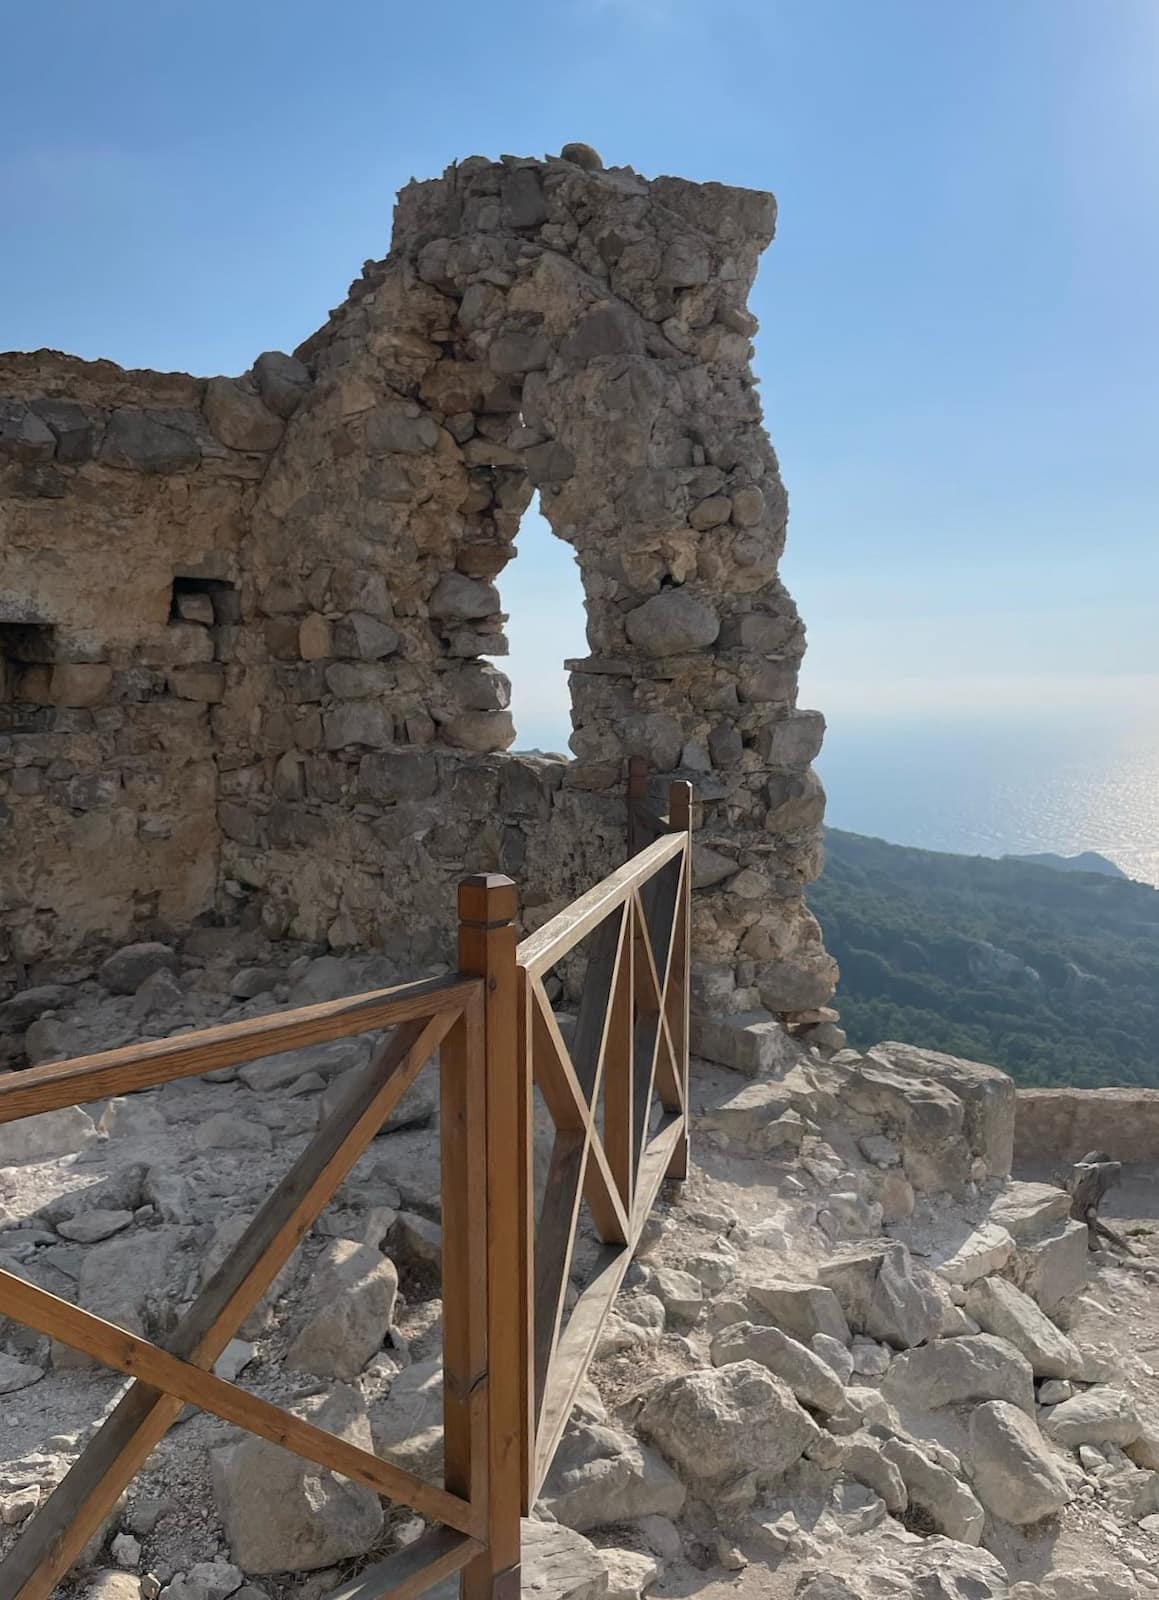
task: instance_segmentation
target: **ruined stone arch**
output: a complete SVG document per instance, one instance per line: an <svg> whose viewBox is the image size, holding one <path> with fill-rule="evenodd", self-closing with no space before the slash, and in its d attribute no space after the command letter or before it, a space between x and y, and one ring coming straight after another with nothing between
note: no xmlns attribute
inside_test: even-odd
<svg viewBox="0 0 1159 1600"><path fill-rule="evenodd" d="M219 908L243 907L272 933L432 955L445 949L454 879L469 870L509 870L520 882L530 924L622 857L624 772L628 756L644 754L659 777L688 775L698 791L696 931L700 993L713 1009L801 1011L826 999L835 975L801 895L819 868L823 796L810 766L824 725L795 704L804 628L777 575L788 506L749 364L755 323L744 303L776 218L771 194L603 169L589 153L569 147L569 160L470 159L400 193L390 255L367 264L346 301L292 358L267 353L242 380L201 384L196 466L178 450L165 474L222 474L219 576L238 584L239 605L207 716L218 776ZM574 760L566 764L504 755L513 737L505 676L483 659L504 653L499 582L534 491L550 528L576 551L586 603L589 654L571 667ZM100 444L91 471L106 485L112 460Z"/></svg>

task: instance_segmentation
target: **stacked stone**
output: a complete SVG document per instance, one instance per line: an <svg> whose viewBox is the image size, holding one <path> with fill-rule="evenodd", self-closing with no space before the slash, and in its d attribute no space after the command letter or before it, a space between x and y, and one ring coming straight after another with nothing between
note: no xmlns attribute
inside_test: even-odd
<svg viewBox="0 0 1159 1600"><path fill-rule="evenodd" d="M570 870L609 870L627 756L647 756L661 792L670 775L692 777L700 804L696 930L703 1000L715 1008L801 1012L826 1001L836 976L801 894L819 868L823 794L810 766L824 731L819 714L795 708L804 628L777 575L788 507L749 367L755 323L744 303L776 216L771 195L603 168L587 147L570 147L559 160L471 159L401 193L391 256L368 267L327 326L298 352L317 378L261 488L245 563L254 577L255 661L264 641L275 661L229 717L239 751L257 734L266 762L238 769L225 825L234 875L292 905L290 858L324 813L332 859L310 875L310 926L292 909L290 927L343 944L377 937L391 849L381 848L381 805L399 799L413 867L391 875L391 912L427 909L419 884L440 874L440 835L454 861L509 869L518 857L530 899L547 910L575 889ZM462 758L415 763L415 747L486 755L513 742L507 679L484 658L506 652L497 576L511 557L520 520L535 490L552 529L575 549L586 598L590 657L571 663L575 761L550 779L548 817L506 851L492 783L478 782L483 812L463 814ZM423 773L421 796L396 796L395 769ZM577 826L596 848L559 850Z"/></svg>
<svg viewBox="0 0 1159 1600"><path fill-rule="evenodd" d="M275 354L262 357L246 381L124 371L110 362L84 362L49 351L0 357L0 546L0 836L5 894L0 911L0 989L55 960L68 964L79 944L122 939L142 924L179 927L213 906L217 885L217 789L211 709L226 697L238 635L237 548L254 489L309 378L301 364Z"/></svg>

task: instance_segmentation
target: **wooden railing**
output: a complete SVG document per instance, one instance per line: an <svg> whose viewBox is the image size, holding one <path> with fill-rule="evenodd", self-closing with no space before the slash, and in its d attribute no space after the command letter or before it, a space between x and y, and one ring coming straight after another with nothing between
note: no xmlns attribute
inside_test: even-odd
<svg viewBox="0 0 1159 1600"><path fill-rule="evenodd" d="M459 1571L463 1600L519 1600L521 1515L535 1500L659 1185L686 1172L690 857L688 786L676 785L664 835L516 947L516 887L503 876L476 876L460 885L457 974L27 1070L0 1080L0 1124L337 1038L392 1029L367 1066L347 1075L345 1095L286 1173L163 1347L1 1270L0 1312L134 1379L0 1566L0 1600L47 1600L187 1403L413 1508L435 1526L413 1545L361 1573L330 1600L406 1600ZM436 1049L440 1076L445 1482L432 1484L213 1374L213 1365ZM572 1044L566 1046L544 987L545 974L583 944L588 957ZM604 1249L566 1324L563 1313L583 1197ZM552 1115L554 1139L541 1216L533 1218L533 1085Z"/></svg>
<svg viewBox="0 0 1159 1600"><path fill-rule="evenodd" d="M530 1136L522 1139L525 1230L523 1271L526 1276L524 1478L526 1507L533 1503L548 1472L577 1393L662 1181L687 1175L690 838L690 787L682 783L671 786L669 817L655 819L665 833L518 946L520 1063L531 1082L523 1087L524 1115L531 1117L530 1083L539 1089L555 1130L538 1221L531 1219ZM580 1001L570 1046L561 1034L543 979L582 943L588 948ZM582 1200L586 1202L603 1248L582 1292L563 1321Z"/></svg>

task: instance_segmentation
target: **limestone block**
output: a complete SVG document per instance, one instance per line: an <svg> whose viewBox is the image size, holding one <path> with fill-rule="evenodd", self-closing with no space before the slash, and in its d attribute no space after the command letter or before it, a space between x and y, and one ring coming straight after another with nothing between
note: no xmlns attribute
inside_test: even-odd
<svg viewBox="0 0 1159 1600"><path fill-rule="evenodd" d="M1043 1310L1049 1312L1084 1286L1087 1280L1089 1245L1086 1225L1077 1221L1068 1221L1054 1227L1051 1231L1020 1246L1008 1269L1013 1281L1036 1300Z"/></svg>
<svg viewBox="0 0 1159 1600"><path fill-rule="evenodd" d="M295 358L282 352L271 351L260 354L254 364L254 375L262 402L281 419L288 419L298 407L311 385L310 373L304 364Z"/></svg>
<svg viewBox="0 0 1159 1600"><path fill-rule="evenodd" d="M937 1335L941 1325L941 1303L935 1291L915 1277L907 1248L900 1243L873 1244L841 1254L822 1264L818 1275L821 1282L835 1293L850 1329L904 1350Z"/></svg>
<svg viewBox="0 0 1159 1600"><path fill-rule="evenodd" d="M949 1471L932 1460L914 1445L897 1438L889 1438L880 1446L883 1457L895 1466L904 1484L910 1505L924 1512L938 1530L950 1538L972 1546L980 1544L985 1523L985 1514L982 1506L972 1492Z"/></svg>
<svg viewBox="0 0 1159 1600"><path fill-rule="evenodd" d="M371 1407L370 1416L375 1451L386 1459L426 1479L441 1479L443 1455L443 1379L441 1359L412 1363L395 1377L387 1397Z"/></svg>
<svg viewBox="0 0 1159 1600"><path fill-rule="evenodd" d="M827 1334L846 1346L850 1344L851 1334L839 1301L832 1289L819 1284L771 1280L758 1280L747 1284L748 1299L767 1313L773 1324L806 1344L818 1333Z"/></svg>
<svg viewBox="0 0 1159 1600"><path fill-rule="evenodd" d="M999 1270L1010 1260L1015 1251L1015 1243L1010 1233L993 1222L982 1224L971 1233L948 1254L936 1253L934 1262L938 1275L948 1283L964 1286Z"/></svg>
<svg viewBox="0 0 1159 1600"><path fill-rule="evenodd" d="M335 624L331 643L333 655L368 661L379 660L398 652L402 637L394 628L378 617L363 611L352 611Z"/></svg>
<svg viewBox="0 0 1159 1600"><path fill-rule="evenodd" d="M985 1159L991 1177L1009 1176L1013 1157L1016 1096L1014 1083L1007 1074L992 1066L901 1043L883 1042L870 1051L872 1058L884 1060L895 1069L935 1081L958 1096L965 1108L964 1128L972 1153Z"/></svg>
<svg viewBox="0 0 1159 1600"><path fill-rule="evenodd" d="M1050 1184L1026 1182L1009 1182L990 1206L990 1219L1006 1229L1019 1244L1055 1230L1057 1224L1069 1218L1071 1198L1067 1191Z"/></svg>
<svg viewBox="0 0 1159 1600"><path fill-rule="evenodd" d="M692 1020L691 1047L693 1053L726 1066L749 1077L763 1077L796 1061L801 1053L780 1022L768 1011L759 1009L720 1016L694 1015Z"/></svg>
<svg viewBox="0 0 1159 1600"><path fill-rule="evenodd" d="M1081 1444L1130 1446L1140 1437L1143 1427L1134 1399L1128 1393L1111 1387L1097 1386L1055 1407L1044 1421L1044 1431L1058 1443L1074 1448Z"/></svg>
<svg viewBox="0 0 1159 1600"><path fill-rule="evenodd" d="M332 626L330 620L318 613L311 613L300 621L298 628L298 651L302 659L309 661L319 660L329 657L332 652Z"/></svg>
<svg viewBox="0 0 1159 1600"><path fill-rule="evenodd" d="M98 1137L97 1129L90 1116L79 1107L66 1107L9 1123L0 1126L0 1168L51 1159L82 1150L95 1143Z"/></svg>
<svg viewBox="0 0 1159 1600"><path fill-rule="evenodd" d="M669 1380L651 1392L637 1420L641 1432L655 1443L702 1498L712 1500L740 1476L753 1472L764 1483L780 1476L802 1455L818 1433L816 1425L794 1399L788 1386L754 1361L740 1361L711 1371L699 1370Z"/></svg>
<svg viewBox="0 0 1159 1600"><path fill-rule="evenodd" d="M145 411L129 407L123 407L112 411L99 452L99 459L104 465L152 474L163 474L193 470L200 462L201 450L196 438L196 419L188 413L173 411Z"/></svg>
<svg viewBox="0 0 1159 1600"><path fill-rule="evenodd" d="M707 604L698 600L681 587L662 591L628 614L625 626L629 640L648 655L662 657L702 648L714 643L720 631L719 619Z"/></svg>
<svg viewBox="0 0 1159 1600"><path fill-rule="evenodd" d="M766 1368L787 1384L800 1403L827 1415L842 1409L844 1402L844 1386L827 1363L812 1350L775 1327L759 1327L750 1322L740 1322L724 1329L712 1339L711 1351L714 1365L721 1366L740 1361L754 1361Z"/></svg>
<svg viewBox="0 0 1159 1600"><path fill-rule="evenodd" d="M569 1423L541 1491L540 1504L559 1522L578 1531L623 1523L647 1515L679 1516L687 1496L683 1483L657 1452L618 1428L575 1420Z"/></svg>
<svg viewBox="0 0 1159 1600"><path fill-rule="evenodd" d="M446 623L469 621L498 614L501 610L499 594L493 585L458 573L447 573L440 578L427 603L430 615Z"/></svg>
<svg viewBox="0 0 1159 1600"><path fill-rule="evenodd" d="M206 419L215 436L229 448L246 451L264 451L274 449L280 442L285 423L264 405L262 400L228 378L216 377L207 382L203 404Z"/></svg>
<svg viewBox="0 0 1159 1600"><path fill-rule="evenodd" d="M220 662L207 662L193 665L173 667L166 675L171 692L180 699L208 703L219 703L225 696L225 668Z"/></svg>
<svg viewBox="0 0 1159 1600"><path fill-rule="evenodd" d="M1044 1444L1035 1422L1017 1407L1001 1400L978 1405L970 1415L971 1472L974 1489L986 1509L1002 1520L1020 1525L1033 1523L1058 1512L1071 1498L1068 1485Z"/></svg>
<svg viewBox="0 0 1159 1600"><path fill-rule="evenodd" d="M847 1477L865 1485L881 1498L891 1515L900 1516L908 1507L908 1493L898 1467L883 1454L880 1442L868 1435L856 1435L845 1442L842 1454L841 1469Z"/></svg>
<svg viewBox="0 0 1159 1600"><path fill-rule="evenodd" d="M882 1386L882 1394L894 1404L926 1406L935 1409L943 1406L998 1399L1008 1401L1032 1416L1035 1403L1032 1368L1024 1356L1004 1340L985 1333L945 1339L903 1353L892 1364Z"/></svg>
<svg viewBox="0 0 1159 1600"><path fill-rule="evenodd" d="M312 1571L364 1554L379 1537L383 1524L382 1505L374 1491L310 1463L262 1439L248 1437L237 1444L214 1450L211 1455L213 1493L233 1559L246 1573ZM327 1396L313 1396L292 1407L319 1427L367 1451L374 1448L366 1410L356 1390L340 1385Z"/></svg>
<svg viewBox="0 0 1159 1600"><path fill-rule="evenodd" d="M322 1252L311 1275L309 1297L285 1358L289 1369L311 1372L319 1376L355 1379L383 1343L393 1318L399 1278L392 1262L377 1250L348 1239L337 1239Z"/></svg>
<svg viewBox="0 0 1159 1600"><path fill-rule="evenodd" d="M394 741L394 719L387 707L376 701L358 700L339 704L323 714L323 747L329 751L360 745L374 749L386 748Z"/></svg>
<svg viewBox="0 0 1159 1600"><path fill-rule="evenodd" d="M1054 1325L1031 1298L1005 1279L987 1276L971 1285L965 1301L966 1312L985 1331L1006 1340L1022 1353L1030 1363L1037 1378L1081 1378L1085 1370L1085 1358L1071 1340Z"/></svg>

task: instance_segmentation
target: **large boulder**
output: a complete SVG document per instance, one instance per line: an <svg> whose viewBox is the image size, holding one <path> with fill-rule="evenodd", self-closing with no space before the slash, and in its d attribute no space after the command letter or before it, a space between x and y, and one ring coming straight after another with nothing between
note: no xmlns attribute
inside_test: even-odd
<svg viewBox="0 0 1159 1600"><path fill-rule="evenodd" d="M934 1527L950 1538L972 1546L980 1544L985 1523L985 1512L973 1492L950 1471L932 1460L915 1445L897 1438L890 1438L881 1445L881 1453L897 1470L905 1486L910 1505L925 1514Z"/></svg>
<svg viewBox="0 0 1159 1600"><path fill-rule="evenodd" d="M1067 1483L1046 1448L1035 1422L1016 1406L1003 1401L992 1401L975 1408L970 1417L970 1435L973 1487L989 1513L1013 1524L1031 1524L1056 1513L1071 1499Z"/></svg>
<svg viewBox="0 0 1159 1600"><path fill-rule="evenodd" d="M895 1069L936 1083L954 1094L964 1104L964 1130L972 1155L985 1161L991 1178L1009 1176L1013 1157L1016 1099L1015 1083L1007 1074L992 1066L907 1044L889 1041L877 1045L870 1053L871 1058L883 1061Z"/></svg>
<svg viewBox="0 0 1159 1600"><path fill-rule="evenodd" d="M800 1403L825 1414L831 1414L843 1408L845 1396L844 1386L829 1365L810 1349L777 1328L756 1326L750 1322L741 1322L722 1329L711 1342L712 1361L718 1366L746 1360L756 1361L786 1383Z"/></svg>
<svg viewBox="0 0 1159 1600"><path fill-rule="evenodd" d="M1050 1184L1018 1181L1008 1183L990 1206L990 1220L1003 1227L1019 1244L1034 1239L1066 1222L1070 1214L1071 1197L1067 1191Z"/></svg>
<svg viewBox="0 0 1159 1600"><path fill-rule="evenodd" d="M673 1378L652 1391L639 1415L638 1427L673 1462L687 1483L694 1486L701 1497L710 1501L735 1480L752 1472L766 1482L782 1475L820 1434L818 1427L796 1401L787 1385L754 1361L741 1361L712 1371L700 1370Z"/></svg>
<svg viewBox="0 0 1159 1600"><path fill-rule="evenodd" d="M874 1243L845 1253L823 1264L819 1272L820 1282L835 1293L851 1330L904 1350L937 1336L942 1322L941 1300L933 1288L916 1280L907 1248L901 1243Z"/></svg>
<svg viewBox="0 0 1159 1600"><path fill-rule="evenodd" d="M178 1253L189 1236L180 1228L165 1226L121 1235L88 1247L83 1254L77 1285L77 1303L107 1321L136 1334L155 1338L166 1330L183 1273L178 1268ZM63 1346L54 1347L54 1366L61 1368L89 1367L97 1364L91 1357Z"/></svg>
<svg viewBox="0 0 1159 1600"><path fill-rule="evenodd" d="M1030 1363L1036 1378L1081 1378L1085 1369L1085 1359L1077 1347L1042 1311L1034 1301L1006 1279L990 1275L973 1283L968 1291L965 1304L966 1313L986 1332L1005 1340L1024 1355Z"/></svg>
<svg viewBox="0 0 1159 1600"><path fill-rule="evenodd" d="M1082 1444L1130 1446L1140 1437L1143 1427L1134 1399L1123 1390L1100 1386L1075 1396L1052 1409L1044 1422L1044 1431L1058 1443L1075 1448Z"/></svg>
<svg viewBox="0 0 1159 1600"><path fill-rule="evenodd" d="M540 1494L540 1505L562 1524L579 1531L631 1521L647 1515L678 1516L687 1495L682 1482L657 1452L617 1428L593 1422L573 1420L565 1431Z"/></svg>
<svg viewBox="0 0 1159 1600"><path fill-rule="evenodd" d="M825 1334L848 1346L851 1339L850 1330L839 1301L832 1289L819 1284L767 1279L750 1282L747 1286L747 1298L764 1313L773 1324L803 1342L809 1342L816 1334Z"/></svg>
<svg viewBox="0 0 1159 1600"><path fill-rule="evenodd" d="M336 1239L323 1251L314 1266L307 1302L286 1356L287 1368L351 1380L356 1378L383 1343L392 1320L398 1288L398 1274L392 1262L374 1247L346 1239Z"/></svg>
<svg viewBox="0 0 1159 1600"><path fill-rule="evenodd" d="M304 1460L267 1441L251 1437L211 1452L212 1490L234 1562L248 1574L316 1570L364 1554L380 1536L384 1518L380 1499L371 1489ZM320 1428L367 1451L373 1448L367 1412L356 1389L340 1385L328 1396L309 1397L294 1408Z"/></svg>
<svg viewBox="0 0 1159 1600"><path fill-rule="evenodd" d="M882 1394L895 1405L933 1408L995 1399L1009 1401L1032 1416L1035 1402L1032 1367L1027 1359L1004 1340L987 1334L944 1339L900 1355L893 1363L882 1385Z"/></svg>

